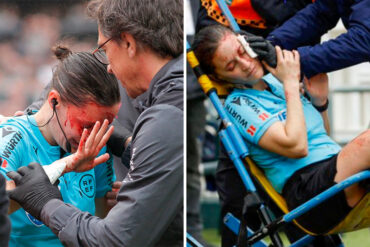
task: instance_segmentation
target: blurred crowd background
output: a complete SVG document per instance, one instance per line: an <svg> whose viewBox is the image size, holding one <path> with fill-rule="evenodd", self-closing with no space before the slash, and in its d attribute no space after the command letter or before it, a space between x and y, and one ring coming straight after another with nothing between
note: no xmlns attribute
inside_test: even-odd
<svg viewBox="0 0 370 247"><path fill-rule="evenodd" d="M25 109L40 93L43 88L51 79L53 66L57 63L57 59L53 57L51 49L53 46L61 42L68 45L74 51L90 51L96 46L97 38L97 29L95 21L89 19L85 13L85 5L87 1L75 0L0 0L0 111L2 115L13 115L15 111Z"/></svg>

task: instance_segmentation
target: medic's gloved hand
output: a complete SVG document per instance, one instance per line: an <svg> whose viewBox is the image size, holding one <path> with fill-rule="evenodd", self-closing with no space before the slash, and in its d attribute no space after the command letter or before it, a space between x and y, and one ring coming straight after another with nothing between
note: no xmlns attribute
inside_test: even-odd
<svg viewBox="0 0 370 247"><path fill-rule="evenodd" d="M132 134L131 132L124 127L116 120L113 121L114 129L113 134L112 134L107 143L107 145L115 156L121 157L125 149L124 145L126 141Z"/></svg>
<svg viewBox="0 0 370 247"><path fill-rule="evenodd" d="M44 170L39 164L32 162L28 166L20 167L16 172L14 171L7 173L7 176L15 181L16 187L15 189L8 191L9 197L14 200L18 202L24 209L26 211L36 218L40 220L40 214L42 209L48 201L54 199L58 199L62 200L62 197L58 187L51 184L49 179Z"/></svg>
<svg viewBox="0 0 370 247"><path fill-rule="evenodd" d="M261 60L263 60L270 66L274 68L276 68L277 64L277 59L275 47L267 40L260 36L257 36L243 31L242 33L241 31L241 35L244 35L245 40L249 43L249 45L258 56Z"/></svg>

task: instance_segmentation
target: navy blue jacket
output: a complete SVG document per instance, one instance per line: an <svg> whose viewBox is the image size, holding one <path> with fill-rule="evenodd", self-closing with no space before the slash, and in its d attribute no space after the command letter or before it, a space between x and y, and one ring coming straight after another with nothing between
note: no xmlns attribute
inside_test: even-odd
<svg viewBox="0 0 370 247"><path fill-rule="evenodd" d="M272 32L267 38L275 44L289 50L298 48L301 58L301 66L304 73L308 78L319 73L329 72L348 67L363 62L370 61L370 0L316 0L315 3L309 5L294 16L277 29ZM336 25L340 18L348 31L334 39L328 41L314 46L303 46L303 44L308 42L321 36Z"/></svg>

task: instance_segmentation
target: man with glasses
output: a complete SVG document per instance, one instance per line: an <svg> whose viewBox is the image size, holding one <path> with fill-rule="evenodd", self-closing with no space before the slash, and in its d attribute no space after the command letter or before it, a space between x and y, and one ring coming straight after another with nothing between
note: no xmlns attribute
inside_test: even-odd
<svg viewBox="0 0 370 247"><path fill-rule="evenodd" d="M22 206L30 207L41 213L41 219L59 238L65 246L183 246L183 224L182 219L183 197L183 32L182 22L183 10L181 0L94 0L88 4L88 14L97 20L99 28L98 47L93 53L95 58L107 66L108 71L112 73L120 80L125 92L122 96L122 109L125 113L124 126L133 133L131 138L127 138L127 133L117 137L110 146L122 146L120 155L124 156L123 147L124 142L131 148L128 174L123 181L117 197L118 202L104 219L90 215L45 193L41 194L32 190L36 186L27 178L38 177L38 185L50 189L52 185L45 178L45 174L36 174L31 168L18 174L22 177L18 182L19 191L10 193L10 197L17 200ZM46 202L38 207L29 204L30 199ZM26 194L22 188L28 188Z"/></svg>

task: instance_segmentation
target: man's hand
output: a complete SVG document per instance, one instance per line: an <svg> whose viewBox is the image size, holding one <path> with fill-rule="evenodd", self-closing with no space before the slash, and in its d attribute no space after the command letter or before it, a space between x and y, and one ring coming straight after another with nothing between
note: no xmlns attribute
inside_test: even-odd
<svg viewBox="0 0 370 247"><path fill-rule="evenodd" d="M117 195L119 191L122 184L122 182L121 181L117 181L113 183L112 190L106 193L105 197L106 199L107 205L109 210L117 204Z"/></svg>
<svg viewBox="0 0 370 247"><path fill-rule="evenodd" d="M101 126L99 121L96 122L89 136L88 132L85 128L82 134L77 152L65 158L67 165L63 173L72 172L70 171L79 172L83 172L89 170L102 163L106 162L109 158L109 154L107 153L100 156L96 157L99 153L101 149L105 146L114 129L113 125L108 129L109 120L105 120Z"/></svg>
<svg viewBox="0 0 370 247"><path fill-rule="evenodd" d="M321 73L309 78L311 79L304 78L304 86L311 99L312 104L316 106L322 106L326 104L328 97L329 90L328 85L328 77L326 73Z"/></svg>
<svg viewBox="0 0 370 247"><path fill-rule="evenodd" d="M273 45L267 40L260 36L258 36L245 32L240 33L245 36L244 37L247 42L252 49L258 56L261 60L265 61L270 67L275 68L276 68L277 64L277 60L276 51Z"/></svg>
<svg viewBox="0 0 370 247"><path fill-rule="evenodd" d="M38 219L40 219L40 214L42 209L46 204L46 203L52 199L58 199L62 200L61 194L58 188L50 183L49 179L44 170L38 163L30 163L28 166L20 167L16 172L14 171L7 173L7 176L15 181L16 187L12 190L8 191L9 197L14 200L18 202L27 212Z"/></svg>

